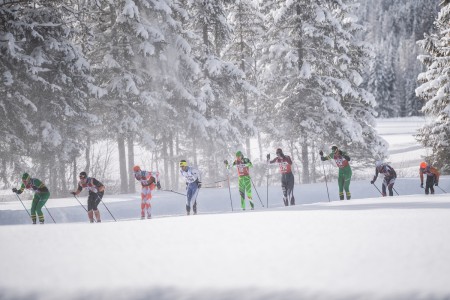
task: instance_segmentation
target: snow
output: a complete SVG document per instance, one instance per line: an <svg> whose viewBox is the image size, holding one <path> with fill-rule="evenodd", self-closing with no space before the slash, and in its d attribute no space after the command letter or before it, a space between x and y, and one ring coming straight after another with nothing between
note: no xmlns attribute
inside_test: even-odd
<svg viewBox="0 0 450 300"><path fill-rule="evenodd" d="M230 189L234 211L231 211L227 182L222 182L218 188L202 188L198 196L199 216L184 216L184 197L168 191L156 191L152 201L154 218L150 220L138 220L140 208L139 194L127 195L106 195L103 200L118 221L114 222L103 205L99 206L104 222L97 224L86 223L86 213L74 198L50 199L46 205L58 224L53 224L46 211L46 225L29 225L29 218L18 201L0 202L0 271L0 299L268 299L448 299L450 295L448 280L450 268L450 197L442 191L450 191L450 177L443 175L434 195L424 195L417 172L417 164L424 149L411 150L417 146L411 134L414 128L423 124L423 119L406 119L380 120L376 130L391 144L389 160L394 164L406 163L397 156L403 153L410 165L398 168L400 172L414 168L416 173L398 179L394 187L401 196L382 198L369 182L373 173L366 180L352 181L351 188L353 198L349 201L337 201L337 182L327 182L332 202L328 202L325 184L296 185L295 194L298 206L282 207L280 186L270 185L268 198L265 185L257 188L262 202L254 192L256 211L244 211L239 210L238 191L234 188ZM80 196L81 203L86 204L86 196ZM265 205L269 198L269 208L261 207L261 202ZM278 177L272 177L273 183L278 184ZM381 189L380 177L375 184ZM31 201L23 201L27 208Z"/></svg>

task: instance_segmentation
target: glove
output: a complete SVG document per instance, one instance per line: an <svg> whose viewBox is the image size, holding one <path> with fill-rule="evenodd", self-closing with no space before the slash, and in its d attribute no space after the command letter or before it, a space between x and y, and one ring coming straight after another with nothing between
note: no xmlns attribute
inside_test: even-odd
<svg viewBox="0 0 450 300"><path fill-rule="evenodd" d="M76 194L76 192L71 192L69 193L75 196Z"/></svg>
<svg viewBox="0 0 450 300"><path fill-rule="evenodd" d="M435 182L435 186L438 186L438 182Z"/></svg>
<svg viewBox="0 0 450 300"><path fill-rule="evenodd" d="M319 152L320 157L321 156L323 156L323 151L321 149Z"/></svg>
<svg viewBox="0 0 450 300"><path fill-rule="evenodd" d="M372 184L374 184L374 180L373 180L369 182Z"/></svg>
<svg viewBox="0 0 450 300"><path fill-rule="evenodd" d="M266 158L267 156L267 161L270 161L270 154L267 154Z"/></svg>
<svg viewBox="0 0 450 300"><path fill-rule="evenodd" d="M202 182L198 182L198 188L200 189L202 185Z"/></svg>
<svg viewBox="0 0 450 300"><path fill-rule="evenodd" d="M423 183L421 183L420 187L423 188Z"/></svg>
<svg viewBox="0 0 450 300"><path fill-rule="evenodd" d="M13 188L12 191L13 192L17 194L18 190L15 188Z"/></svg>
<svg viewBox="0 0 450 300"><path fill-rule="evenodd" d="M227 165L228 165L228 161L226 160L224 160L224 164Z"/></svg>
<svg viewBox="0 0 450 300"><path fill-rule="evenodd" d="M159 180L156 184L157 189L160 190L161 189L161 185Z"/></svg>

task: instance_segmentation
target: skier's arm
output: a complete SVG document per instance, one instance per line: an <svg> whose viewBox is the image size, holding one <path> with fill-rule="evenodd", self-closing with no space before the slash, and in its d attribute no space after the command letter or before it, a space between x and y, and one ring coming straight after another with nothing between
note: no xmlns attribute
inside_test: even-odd
<svg viewBox="0 0 450 300"><path fill-rule="evenodd" d="M17 194L20 194L24 191L25 187L25 186L22 182L20 189L13 188L13 192Z"/></svg>
<svg viewBox="0 0 450 300"><path fill-rule="evenodd" d="M292 165L293 164L291 159L290 156L285 156L286 160L289 165Z"/></svg>
<svg viewBox="0 0 450 300"><path fill-rule="evenodd" d="M98 188L96 189L100 192L104 192L105 188L105 187L101 182L94 178L92 178L93 182L93 184Z"/></svg>
<svg viewBox="0 0 450 300"><path fill-rule="evenodd" d="M71 192L72 196L73 194L74 196L79 194L82 190L83 189L81 185L79 183L77 189L78 190Z"/></svg>
<svg viewBox="0 0 450 300"><path fill-rule="evenodd" d="M376 170L376 171L372 181L371 180L372 185L376 180L378 176L379 172L377 167Z"/></svg>
<svg viewBox="0 0 450 300"><path fill-rule="evenodd" d="M421 185L423 185L423 172L420 168L419 173L420 177Z"/></svg>
<svg viewBox="0 0 450 300"><path fill-rule="evenodd" d="M253 167L252 163L251 162L249 159L245 159L245 166L248 167Z"/></svg>
<svg viewBox="0 0 450 300"><path fill-rule="evenodd" d="M347 153L345 152L339 151L339 152L342 156L343 157L348 161L350 161L351 160Z"/></svg>

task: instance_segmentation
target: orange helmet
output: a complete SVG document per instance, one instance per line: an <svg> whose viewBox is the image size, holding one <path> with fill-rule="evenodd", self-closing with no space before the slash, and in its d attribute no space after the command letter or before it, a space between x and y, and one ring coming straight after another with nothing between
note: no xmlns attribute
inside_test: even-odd
<svg viewBox="0 0 450 300"><path fill-rule="evenodd" d="M141 170L140 167L141 166L136 165L133 167L133 171L135 172L139 172Z"/></svg>
<svg viewBox="0 0 450 300"><path fill-rule="evenodd" d="M420 166L421 169L425 169L427 167L427 163L426 162L422 162L421 161Z"/></svg>

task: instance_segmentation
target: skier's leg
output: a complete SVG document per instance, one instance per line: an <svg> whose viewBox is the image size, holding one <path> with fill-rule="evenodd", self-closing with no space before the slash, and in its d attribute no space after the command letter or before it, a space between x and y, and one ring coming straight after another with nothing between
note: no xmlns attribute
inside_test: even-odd
<svg viewBox="0 0 450 300"><path fill-rule="evenodd" d="M382 196L385 197L386 195L386 188L388 184L386 181L386 179L384 179L382 185Z"/></svg>
<svg viewBox="0 0 450 300"><path fill-rule="evenodd" d="M351 194L349 188L351 181L352 174L352 170L349 168L344 171L344 176L345 180L344 185L344 189L346 192L346 199L349 200L351 199Z"/></svg>
<svg viewBox="0 0 450 300"><path fill-rule="evenodd" d="M191 205L193 193L193 189L192 188L193 184L188 184L186 198L186 211L187 215L190 215Z"/></svg>
<svg viewBox="0 0 450 300"><path fill-rule="evenodd" d="M429 176L427 175L426 181L425 194L427 194L427 196L430 192L431 190L431 194L434 194L434 190L433 186L434 182L434 178L433 176Z"/></svg>
<svg viewBox="0 0 450 300"><path fill-rule="evenodd" d="M282 174L281 177L282 190L283 196L283 201L285 206L287 206L289 205L288 196L289 196L288 191L288 183L286 179L286 174Z"/></svg>
<svg viewBox="0 0 450 300"><path fill-rule="evenodd" d="M338 177L338 181L339 195L340 200L344 200L344 194L343 189L344 191L344 186L345 178L343 173L341 169L339 169Z"/></svg>
<svg viewBox="0 0 450 300"><path fill-rule="evenodd" d="M198 186L198 185L194 183L193 186L194 192L192 196L193 205L192 206L194 215L198 214L197 213L197 196L199 191Z"/></svg>
<svg viewBox="0 0 450 300"><path fill-rule="evenodd" d="M250 176L246 176L247 179L246 180L245 188L247 196L248 199L252 210L254 209L254 203L252 199L252 187L251 180Z"/></svg>
<svg viewBox="0 0 450 300"><path fill-rule="evenodd" d="M244 177L239 177L238 181L239 187L239 191L241 203L241 207L244 211L245 209L245 186Z"/></svg>
<svg viewBox="0 0 450 300"><path fill-rule="evenodd" d="M145 217L145 206L146 202L145 204L146 198L146 191L147 187L142 187L141 192L141 219L144 219Z"/></svg>
<svg viewBox="0 0 450 300"><path fill-rule="evenodd" d="M393 187L395 182L395 178L392 178L391 180L390 178L388 184L389 196L393 196Z"/></svg>
<svg viewBox="0 0 450 300"><path fill-rule="evenodd" d="M87 199L88 205L88 209L87 207L88 212L88 216L90 223L93 223L94 221L94 213L93 209L95 200L94 197L93 199L94 195L95 194L89 193L88 200Z"/></svg>
<svg viewBox="0 0 450 300"><path fill-rule="evenodd" d="M290 198L290 205L295 205L295 199L293 193L295 181L293 173L289 173L288 180L288 194Z"/></svg>
<svg viewBox="0 0 450 300"><path fill-rule="evenodd" d="M101 201L102 198L104 194L103 192L93 193L93 197L95 197L94 201L93 210L97 223L99 223L101 222L100 211L98 210L98 206Z"/></svg>
<svg viewBox="0 0 450 300"><path fill-rule="evenodd" d="M32 223L35 224L36 224L36 209L39 199L40 198L36 197L36 193L34 197L33 197L31 209L30 208Z"/></svg>
<svg viewBox="0 0 450 300"><path fill-rule="evenodd" d="M39 197L37 194L34 196L38 196L38 200L39 199L36 206L36 211L39 219L39 223L44 224L44 215L42 211L42 209L47 201L50 195L49 193L42 193L43 194L39 194Z"/></svg>

